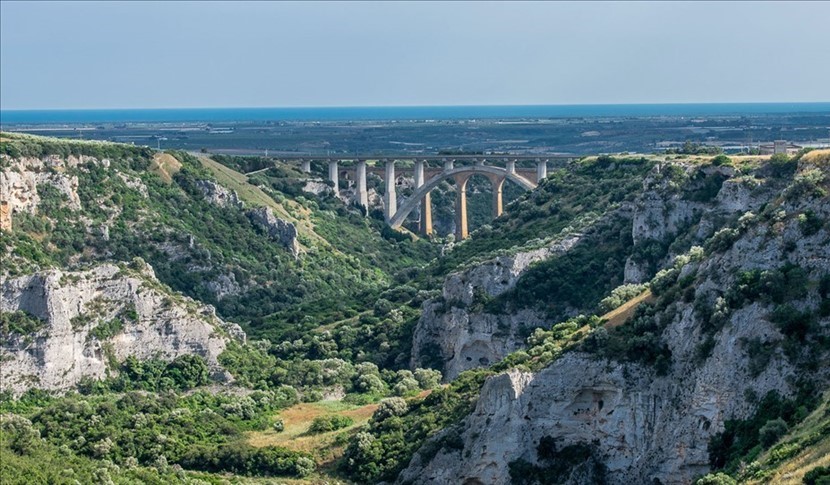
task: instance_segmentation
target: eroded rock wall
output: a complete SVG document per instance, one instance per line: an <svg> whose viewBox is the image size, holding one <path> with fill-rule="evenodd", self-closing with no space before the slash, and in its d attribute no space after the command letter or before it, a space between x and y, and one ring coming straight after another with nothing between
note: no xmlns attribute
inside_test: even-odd
<svg viewBox="0 0 830 485"><path fill-rule="evenodd" d="M694 301L707 301L711 295L723 295L734 285L741 270L774 270L788 264L800 266L810 281L820 281L830 273L830 232L826 223L818 230L805 230L803 214L809 213L823 221L830 220L830 204L826 186L813 187L821 177L814 169L800 167L794 183L775 198L772 217L745 215L734 241L701 261L687 265L680 275L696 275L694 294L669 304L653 318L668 322L660 337L671 353L671 365L663 376L655 366L602 358L587 352L569 352L536 374L513 370L487 379L474 410L456 429L448 429L424 446L398 478L398 483L417 484L436 483L511 484L510 463L520 460L540 465L538 448L544 437L560 447L581 444L593 447L595 458L605 467L608 484L652 483L687 484L709 471L708 443L714 435L724 430L725 420L749 418L756 410L758 397L776 390L781 396L793 396L796 379L806 377L820 389L830 384L830 370L825 366L807 371L786 355L780 344L786 337L770 319L775 304L761 299L733 309L721 330L707 329ZM812 311L819 307L821 296L810 283L805 294L787 302L793 312ZM768 363L759 370L753 362L745 342L753 341L773 344ZM746 208L743 190L724 184L728 193L718 197L734 211ZM830 318L814 312L815 331L826 333L830 327ZM446 447L440 444L446 433L457 433L463 446ZM574 484L594 483L576 470L564 482ZM712 347L707 356L699 350L710 337Z"/></svg>
<svg viewBox="0 0 830 485"><path fill-rule="evenodd" d="M23 311L43 321L42 329L31 335L14 335L0 347L3 363L0 367L0 386L19 394L31 387L53 390L64 390L74 387L84 376L99 380L114 370L112 364L133 356L139 359L159 358L168 361L185 354L196 354L205 358L215 379L231 380L216 360L231 338L244 339L245 335L237 325L224 322L217 317L212 307L200 304L188 298L172 294L159 283L148 264L137 270L128 270L112 264L105 264L89 270L74 272L51 270L1 281L2 295L0 311L6 312ZM113 335L101 340L95 337L94 328L118 318L123 322L121 328Z"/></svg>
<svg viewBox="0 0 830 485"><path fill-rule="evenodd" d="M476 308L476 299L480 297L490 298L497 296L514 287L518 279L531 264L566 252L579 241L580 235L571 235L549 246L509 256L501 256L463 271L449 274L443 284L442 297L424 302L422 315L416 327L413 340L412 368L441 363L445 380L452 380L464 370L489 365L496 362L524 344L523 329L541 326L545 321L542 315L529 309L510 314L491 314Z"/></svg>

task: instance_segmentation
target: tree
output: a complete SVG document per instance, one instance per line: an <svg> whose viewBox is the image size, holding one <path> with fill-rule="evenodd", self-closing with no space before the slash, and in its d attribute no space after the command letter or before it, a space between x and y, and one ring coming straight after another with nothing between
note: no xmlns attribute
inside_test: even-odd
<svg viewBox="0 0 830 485"><path fill-rule="evenodd" d="M768 447L772 446L776 442L783 436L785 435L788 429L787 423L782 418L778 418L768 421L759 429L759 437L763 446Z"/></svg>

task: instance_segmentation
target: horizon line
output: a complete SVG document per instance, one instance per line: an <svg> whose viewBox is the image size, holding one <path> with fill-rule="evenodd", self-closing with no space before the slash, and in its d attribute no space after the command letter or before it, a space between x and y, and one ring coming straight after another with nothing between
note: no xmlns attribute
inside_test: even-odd
<svg viewBox="0 0 830 485"><path fill-rule="evenodd" d="M830 99L821 101L741 101L731 102L727 101L707 102L636 102L614 103L588 103L496 104L437 104L365 105L273 106L186 106L164 107L119 107L71 108L26 108L0 109L0 112L46 112L69 111L116 111L139 110L208 110L225 109L229 110L240 109L281 109L296 110L319 109L389 109L412 108L489 108L512 107L564 107L587 106L689 106L712 105L776 105L799 104L830 104Z"/></svg>

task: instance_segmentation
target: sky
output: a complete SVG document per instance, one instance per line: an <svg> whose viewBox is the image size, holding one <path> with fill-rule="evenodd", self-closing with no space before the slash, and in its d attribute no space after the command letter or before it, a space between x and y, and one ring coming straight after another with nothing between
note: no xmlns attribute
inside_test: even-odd
<svg viewBox="0 0 830 485"><path fill-rule="evenodd" d="M697 2L691 3L531 2L525 3L473 2L305 3L231 2L24 2L0 1L0 109L89 109L138 108L469 105L830 101L830 2Z"/></svg>

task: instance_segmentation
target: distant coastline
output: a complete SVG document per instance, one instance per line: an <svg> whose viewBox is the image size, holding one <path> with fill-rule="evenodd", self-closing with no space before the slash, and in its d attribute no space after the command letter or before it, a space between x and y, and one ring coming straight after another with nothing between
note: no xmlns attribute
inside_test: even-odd
<svg viewBox="0 0 830 485"><path fill-rule="evenodd" d="M811 103L713 103L691 104L622 104L564 105L473 106L350 107L282 108L211 108L143 109L70 110L0 110L0 124L6 125L27 124L54 124L176 122L290 121L358 121L488 119L531 119L599 117L713 116L779 114L790 113L830 113L830 102L815 102Z"/></svg>

